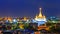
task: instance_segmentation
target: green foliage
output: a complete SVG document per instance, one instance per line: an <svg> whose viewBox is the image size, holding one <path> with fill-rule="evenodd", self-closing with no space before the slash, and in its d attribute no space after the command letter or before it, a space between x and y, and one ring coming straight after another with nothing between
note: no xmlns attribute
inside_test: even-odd
<svg viewBox="0 0 60 34"><path fill-rule="evenodd" d="M58 27L52 26L50 29L51 32L60 32L60 27Z"/></svg>

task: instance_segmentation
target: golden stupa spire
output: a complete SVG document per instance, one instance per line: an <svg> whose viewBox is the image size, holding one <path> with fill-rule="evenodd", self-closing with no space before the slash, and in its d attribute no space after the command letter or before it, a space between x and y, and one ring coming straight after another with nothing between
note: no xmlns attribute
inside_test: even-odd
<svg viewBox="0 0 60 34"><path fill-rule="evenodd" d="M41 12L42 8L39 8L40 11L39 16L40 17L42 17L42 10Z"/></svg>
<svg viewBox="0 0 60 34"><path fill-rule="evenodd" d="M45 21L46 23L46 19L45 15L43 15L41 10L43 9L41 8L39 8L40 12L39 11L39 15L36 15L35 20L38 21Z"/></svg>

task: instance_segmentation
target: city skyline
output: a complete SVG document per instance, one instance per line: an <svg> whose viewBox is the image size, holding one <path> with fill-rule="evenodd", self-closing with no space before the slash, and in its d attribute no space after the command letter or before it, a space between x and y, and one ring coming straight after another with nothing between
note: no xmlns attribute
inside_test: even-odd
<svg viewBox="0 0 60 34"><path fill-rule="evenodd" d="M39 13L39 9L41 6L42 10L42 13L48 17L51 16L60 16L59 12L60 14L60 9L59 11L60 7L59 4L60 6L59 2L60 4L59 0L44 0L46 1L40 0L28 0L30 1L26 0L8 0L10 1L6 0L2 1L4 0L0 0L0 16L16 16L25 17L23 16L30 17L35 17L37 13L38 14Z"/></svg>

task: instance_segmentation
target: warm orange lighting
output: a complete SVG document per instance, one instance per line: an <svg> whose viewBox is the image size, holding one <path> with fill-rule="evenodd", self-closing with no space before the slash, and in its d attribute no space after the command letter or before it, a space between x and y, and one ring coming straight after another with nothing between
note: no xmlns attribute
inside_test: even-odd
<svg viewBox="0 0 60 34"><path fill-rule="evenodd" d="M38 32L34 32L34 34L40 34L40 32L36 31Z"/></svg>
<svg viewBox="0 0 60 34"><path fill-rule="evenodd" d="M8 19L11 24L12 22L12 18L10 17L8 17L7 21Z"/></svg>
<svg viewBox="0 0 60 34"><path fill-rule="evenodd" d="M27 18L25 16L23 20L25 20L26 22Z"/></svg>

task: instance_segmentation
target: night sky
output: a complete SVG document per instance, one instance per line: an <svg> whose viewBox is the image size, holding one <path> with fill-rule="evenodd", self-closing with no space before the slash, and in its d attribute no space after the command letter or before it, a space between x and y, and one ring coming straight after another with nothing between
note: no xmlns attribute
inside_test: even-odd
<svg viewBox="0 0 60 34"><path fill-rule="evenodd" d="M0 0L0 14L1 18L3 16L15 16L19 17L17 16L23 17L24 16L29 17L33 17L37 14L39 13L39 9L41 6L42 10L42 13L48 17L51 16L60 16L60 0Z"/></svg>

